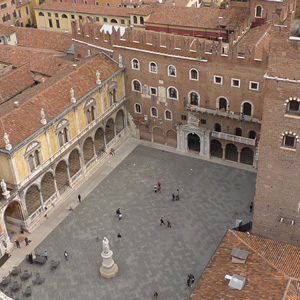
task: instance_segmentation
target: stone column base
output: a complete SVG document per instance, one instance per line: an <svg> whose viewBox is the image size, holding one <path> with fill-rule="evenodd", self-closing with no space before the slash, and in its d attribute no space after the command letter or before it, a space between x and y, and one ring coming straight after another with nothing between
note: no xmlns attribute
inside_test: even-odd
<svg viewBox="0 0 300 300"><path fill-rule="evenodd" d="M117 264L114 264L112 267L108 268L102 265L99 270L102 277L108 278L112 278L115 277L118 272L118 268Z"/></svg>

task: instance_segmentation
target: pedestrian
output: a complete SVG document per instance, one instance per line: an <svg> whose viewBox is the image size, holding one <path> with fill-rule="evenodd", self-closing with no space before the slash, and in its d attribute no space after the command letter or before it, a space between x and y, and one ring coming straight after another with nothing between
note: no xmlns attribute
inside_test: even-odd
<svg viewBox="0 0 300 300"><path fill-rule="evenodd" d="M119 221L122 220L122 214L121 213L117 216L119 217Z"/></svg>
<svg viewBox="0 0 300 300"><path fill-rule="evenodd" d="M176 200L179 201L180 200L179 193L179 189L177 189L176 194Z"/></svg>
<svg viewBox="0 0 300 300"><path fill-rule="evenodd" d="M43 216L47 219L48 219L48 215L46 214Z"/></svg>
<svg viewBox="0 0 300 300"><path fill-rule="evenodd" d="M69 208L69 211L73 211L73 209L71 205Z"/></svg>
<svg viewBox="0 0 300 300"><path fill-rule="evenodd" d="M119 242L120 240L121 242L121 234L119 232L117 236Z"/></svg>
<svg viewBox="0 0 300 300"><path fill-rule="evenodd" d="M163 219L163 217L161 217L160 221L160 225L165 225L165 223Z"/></svg>
<svg viewBox="0 0 300 300"><path fill-rule="evenodd" d="M26 236L25 239L26 246L30 245L29 244L29 240Z"/></svg>
<svg viewBox="0 0 300 300"><path fill-rule="evenodd" d="M111 156L115 155L115 150L112 148L111 147L110 155L113 155Z"/></svg>
<svg viewBox="0 0 300 300"><path fill-rule="evenodd" d="M249 212L252 212L253 208L253 203L252 201L249 208Z"/></svg>
<svg viewBox="0 0 300 300"><path fill-rule="evenodd" d="M47 260L48 259L48 255L47 251L44 251L44 256L46 259Z"/></svg>
<svg viewBox="0 0 300 300"><path fill-rule="evenodd" d="M171 224L170 219L167 219L167 227L171 228Z"/></svg>
<svg viewBox="0 0 300 300"><path fill-rule="evenodd" d="M68 260L68 252L66 251L64 252L64 256L66 260L67 262Z"/></svg>
<svg viewBox="0 0 300 300"><path fill-rule="evenodd" d="M118 216L122 213L121 212L119 207L116 211L116 215Z"/></svg>
<svg viewBox="0 0 300 300"><path fill-rule="evenodd" d="M15 241L17 248L21 248L20 245L19 241L17 240L15 240Z"/></svg>
<svg viewBox="0 0 300 300"><path fill-rule="evenodd" d="M176 194L172 193L172 200L175 201L175 195Z"/></svg>
<svg viewBox="0 0 300 300"><path fill-rule="evenodd" d="M156 193L158 189L156 184L155 186L154 184L154 189L155 193Z"/></svg>
<svg viewBox="0 0 300 300"><path fill-rule="evenodd" d="M158 293L156 291L154 294L154 299L157 300L158 298Z"/></svg>
<svg viewBox="0 0 300 300"><path fill-rule="evenodd" d="M161 183L159 181L157 185L158 185L158 191L161 192Z"/></svg>
<svg viewBox="0 0 300 300"><path fill-rule="evenodd" d="M33 258L31 252L28 256L28 261L29 259L30 264L33 264Z"/></svg>
<svg viewBox="0 0 300 300"><path fill-rule="evenodd" d="M48 208L45 206L44 209L46 212Z"/></svg>
<svg viewBox="0 0 300 300"><path fill-rule="evenodd" d="M81 195L79 193L78 198L79 203L81 203Z"/></svg>

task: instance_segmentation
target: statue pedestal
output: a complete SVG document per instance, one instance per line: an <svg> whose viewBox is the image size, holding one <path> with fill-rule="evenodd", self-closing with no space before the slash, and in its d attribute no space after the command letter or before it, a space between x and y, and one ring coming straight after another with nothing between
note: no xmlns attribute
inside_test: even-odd
<svg viewBox="0 0 300 300"><path fill-rule="evenodd" d="M2 194L4 198L4 199L8 199L10 196L10 192L8 191L4 192Z"/></svg>
<svg viewBox="0 0 300 300"><path fill-rule="evenodd" d="M102 265L100 268L100 272L101 276L107 278L111 278L115 276L118 272L118 268L117 264L115 264L112 258L113 253L110 249L108 253L102 252L101 255L103 259Z"/></svg>

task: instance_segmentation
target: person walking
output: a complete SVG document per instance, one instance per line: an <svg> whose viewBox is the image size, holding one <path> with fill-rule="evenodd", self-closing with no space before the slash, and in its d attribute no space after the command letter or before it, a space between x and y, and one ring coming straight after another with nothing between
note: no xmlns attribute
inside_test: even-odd
<svg viewBox="0 0 300 300"><path fill-rule="evenodd" d="M122 214L121 213L117 216L119 217L119 221L123 220L122 219Z"/></svg>
<svg viewBox="0 0 300 300"><path fill-rule="evenodd" d="M161 192L161 183L159 181L157 185L158 187L158 191Z"/></svg>
<svg viewBox="0 0 300 300"><path fill-rule="evenodd" d="M78 200L80 204L81 202L81 196L82 195L78 194Z"/></svg>
<svg viewBox="0 0 300 300"><path fill-rule="evenodd" d="M122 237L120 233L118 233L117 237L119 242L120 240L121 242L121 237Z"/></svg>
<svg viewBox="0 0 300 300"><path fill-rule="evenodd" d="M171 228L171 224L170 219L167 219L167 227Z"/></svg>
<svg viewBox="0 0 300 300"><path fill-rule="evenodd" d="M172 200L175 201L175 195L176 194L172 193Z"/></svg>
<svg viewBox="0 0 300 300"><path fill-rule="evenodd" d="M156 291L154 294L154 299L157 300L158 298L158 293Z"/></svg>
<svg viewBox="0 0 300 300"><path fill-rule="evenodd" d="M179 193L179 189L177 189L176 194L176 200L179 201L180 200Z"/></svg>
<svg viewBox="0 0 300 300"><path fill-rule="evenodd" d="M66 251L64 252L64 256L66 260L67 262L68 260L68 252Z"/></svg>
<svg viewBox="0 0 300 300"><path fill-rule="evenodd" d="M160 221L160 225L165 225L165 223L163 219L163 217L161 217Z"/></svg>
<svg viewBox="0 0 300 300"><path fill-rule="evenodd" d="M25 242L27 247L29 245L29 241L27 237L25 237Z"/></svg>
<svg viewBox="0 0 300 300"><path fill-rule="evenodd" d="M15 241L17 248L21 248L20 245L19 241L17 240L15 240Z"/></svg>
<svg viewBox="0 0 300 300"><path fill-rule="evenodd" d="M249 208L249 212L252 212L253 208L253 203L252 201Z"/></svg>
<svg viewBox="0 0 300 300"><path fill-rule="evenodd" d="M46 259L47 260L48 259L48 255L47 251L44 251L44 256Z"/></svg>

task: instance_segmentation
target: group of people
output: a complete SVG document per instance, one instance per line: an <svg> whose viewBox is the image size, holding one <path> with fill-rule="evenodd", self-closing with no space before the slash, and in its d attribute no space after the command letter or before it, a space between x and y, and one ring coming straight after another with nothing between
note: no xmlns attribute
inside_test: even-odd
<svg viewBox="0 0 300 300"><path fill-rule="evenodd" d="M172 200L175 201L179 201L180 199L179 193L179 189L176 190L176 196L173 192L172 196Z"/></svg>
<svg viewBox="0 0 300 300"><path fill-rule="evenodd" d="M120 209L119 207L116 211L116 214L120 221L121 219L122 221L122 214L120 210Z"/></svg>
<svg viewBox="0 0 300 300"><path fill-rule="evenodd" d="M195 278L193 274L188 274L187 282L187 286L190 287L192 286L195 280Z"/></svg>
<svg viewBox="0 0 300 300"><path fill-rule="evenodd" d="M154 186L154 192L156 193L157 192L161 192L161 184L159 181L156 186L156 183Z"/></svg>

